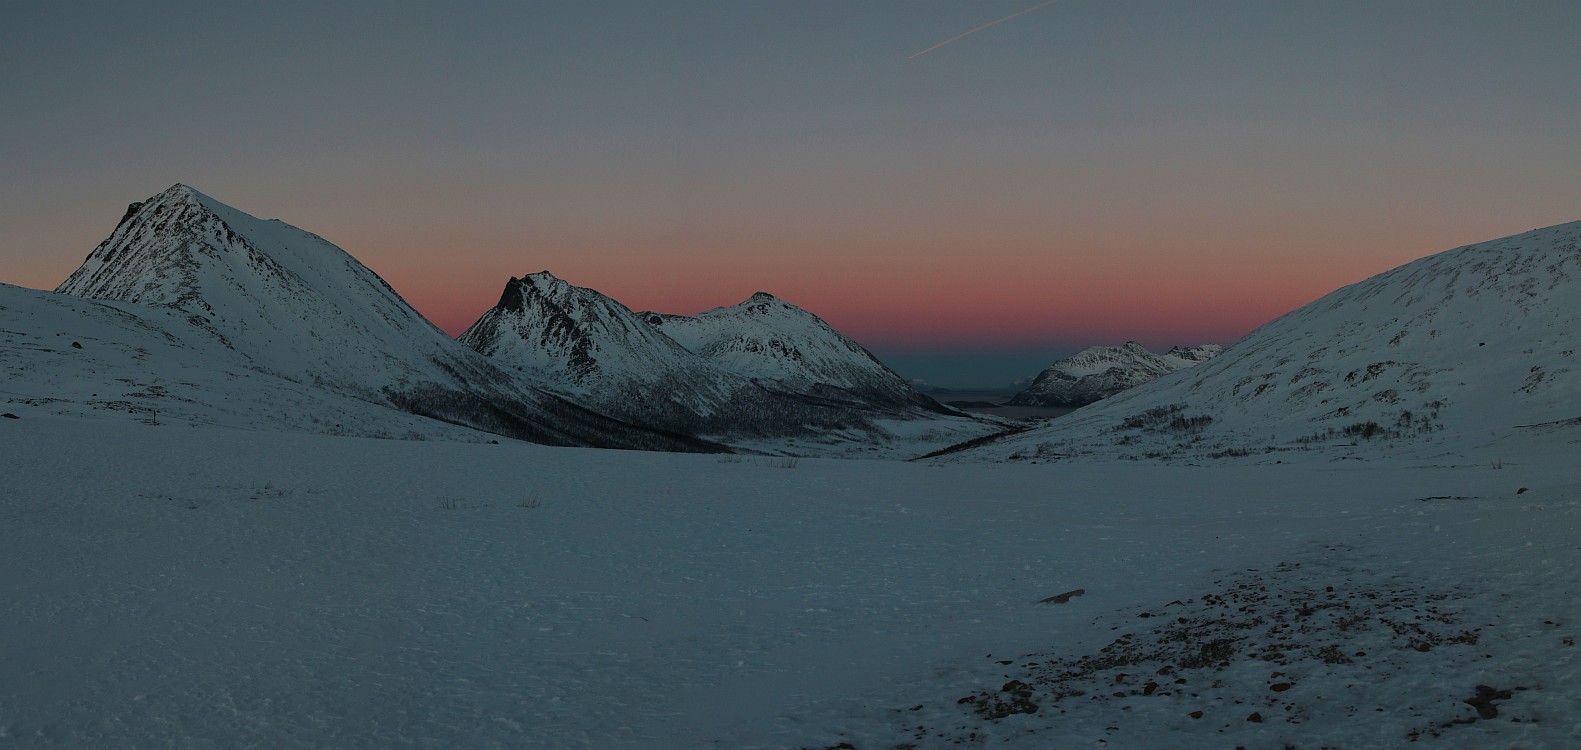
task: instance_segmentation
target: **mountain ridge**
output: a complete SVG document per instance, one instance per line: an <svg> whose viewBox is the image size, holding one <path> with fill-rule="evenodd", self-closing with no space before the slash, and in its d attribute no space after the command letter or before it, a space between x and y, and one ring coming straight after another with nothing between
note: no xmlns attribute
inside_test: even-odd
<svg viewBox="0 0 1581 750"><path fill-rule="evenodd" d="M1078 407L1099 401L1172 372L1199 364L1222 352L1222 347L1210 343L1191 347L1175 346L1163 355L1153 353L1134 340L1118 346L1094 346L1055 362L1034 378L1026 388L1013 396L1007 403L1011 405L1027 406Z"/></svg>
<svg viewBox="0 0 1581 750"><path fill-rule="evenodd" d="M547 386L607 414L724 441L792 438L803 441L823 439L856 445L886 441L891 432L883 422L951 419L983 425L916 392L862 348L812 314L762 291L737 304L692 316L637 312L595 290L571 285L546 271L508 279L498 304L484 314L457 339L507 368L532 375Z"/></svg>
<svg viewBox="0 0 1581 750"><path fill-rule="evenodd" d="M1125 457L1240 456L1324 448L1355 452L1445 452L1487 448L1534 424L1560 430L1581 411L1581 220L1447 250L1402 265L1340 289L1260 327L1205 364L1171 374L1078 411L1051 425L958 454L964 459L993 460L1081 455L1117 455Z"/></svg>
<svg viewBox="0 0 1581 750"><path fill-rule="evenodd" d="M131 304L173 311L249 361L254 369L302 384L433 418L546 444L720 451L724 446L607 417L515 378L450 338L410 306L384 279L327 240L278 220L261 220L179 183L131 207L114 230L58 288L55 293L103 302Z"/></svg>

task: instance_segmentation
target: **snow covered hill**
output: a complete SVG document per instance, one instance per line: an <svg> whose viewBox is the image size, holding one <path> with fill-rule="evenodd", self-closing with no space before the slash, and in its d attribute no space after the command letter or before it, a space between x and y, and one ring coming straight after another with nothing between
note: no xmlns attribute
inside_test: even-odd
<svg viewBox="0 0 1581 750"><path fill-rule="evenodd" d="M829 452L814 445L865 444L869 448L899 440L912 430L891 430L884 423L926 420L950 435L969 437L992 431L994 426L941 409L906 386L880 379L890 372L864 351L808 314L784 304L790 312L779 317L819 323L802 331L765 330L762 324L748 329L729 317L713 318L714 334L735 344L734 357L712 358L667 336L691 318L636 313L598 291L575 286L544 272L509 280L499 302L458 339L498 363L597 411L637 423L733 443L747 440L754 449L803 454ZM757 379L738 367L754 361L742 356L749 334L766 342L769 378ZM914 456L932 446L900 447ZM803 350L817 353L810 367ZM723 332L734 327L739 336ZM775 445L790 438L798 442Z"/></svg>
<svg viewBox="0 0 1581 750"><path fill-rule="evenodd" d="M645 320L671 338L724 369L745 376L772 390L837 403L926 411L938 414L956 413L923 396L860 345L833 329L819 317L763 291L736 305L714 309L690 316L643 313Z"/></svg>
<svg viewBox="0 0 1581 750"><path fill-rule="evenodd" d="M1498 442L1521 430L1575 430L1581 414L1581 380L1576 353L1581 349L1581 222L1572 222L1432 255L1339 290L1259 328L1214 359L1078 411L1054 424L962 453L961 457L991 460L1099 453L1127 456L1230 455L1341 444L1360 456L1407 449L1425 453L1487 449L1495 460Z"/></svg>
<svg viewBox="0 0 1581 750"><path fill-rule="evenodd" d="M116 302L101 302L0 284L0 410L24 418L59 416L107 421L313 432L331 434L486 442L492 435L403 412L378 403L259 370L254 362L207 329L190 324L187 313L174 309Z"/></svg>
<svg viewBox="0 0 1581 750"><path fill-rule="evenodd" d="M508 280L499 302L463 333L457 340L509 368L513 368L598 405L633 414L657 415L668 405L685 411L707 413L726 400L740 383L653 328L619 302L591 289L573 286L546 271Z"/></svg>
<svg viewBox="0 0 1581 750"><path fill-rule="evenodd" d="M317 236L276 220L260 220L179 183L147 201L133 204L114 231L56 291L85 299L164 310L167 316L141 318L168 329L171 336L186 342L199 330L244 361L246 370L296 383L304 391L323 392L547 444L687 450L723 450L705 442L622 423L535 389L447 337L408 305L383 280L345 252ZM245 394L246 386L226 390ZM202 369L200 358L190 365Z"/></svg>
<svg viewBox="0 0 1581 750"><path fill-rule="evenodd" d="M1055 362L1008 402L1012 405L1069 407L1090 404L1150 381L1174 371L1199 364L1222 352L1222 346L1208 344L1191 347L1174 347L1163 355L1154 354L1133 340L1117 347L1096 346Z"/></svg>

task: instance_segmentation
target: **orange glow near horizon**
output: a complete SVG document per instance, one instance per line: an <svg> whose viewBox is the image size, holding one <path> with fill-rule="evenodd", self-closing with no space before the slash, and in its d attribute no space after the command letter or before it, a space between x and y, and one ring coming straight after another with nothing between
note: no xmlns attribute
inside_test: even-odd
<svg viewBox="0 0 1581 750"><path fill-rule="evenodd" d="M307 202L275 204L222 193L218 198L261 216L280 216L339 245L387 280L407 301L449 335L456 336L496 302L507 278L547 270L572 284L597 290L634 309L686 314L736 304L758 290L772 293L815 314L868 348L933 350L1069 348L1137 340L1151 346L1233 342L1258 326L1337 289L1426 254L1531 228L1449 221L1406 227L1378 211L1347 223L1305 221L1285 230L1276 220L1208 211L1199 220L1181 208L1163 213L1187 218L1120 221L1114 211L1012 216L1020 209L955 208L910 219L879 203L873 212L839 211L819 222L795 222L787 209L773 214L753 210L606 222L575 213L554 221L512 221L516 206L464 203L461 211L423 211L381 195L363 198L364 206ZM101 217L42 257L49 260L5 281L46 289L56 286L103 236L115 219Z"/></svg>
<svg viewBox="0 0 1581 750"><path fill-rule="evenodd" d="M0 282L53 289L112 228L127 206L180 181L258 218L277 218L330 240L379 274L442 330L456 335L495 303L507 277L545 270L640 309L692 314L766 290L808 310L871 349L1067 348L1092 344L1230 343L1259 325L1341 287L1428 254L1581 218L1581 100L1576 99L1581 3L1444 4L1427 24L1410 4L1238 3L1207 13L1197 3L925 2L868 3L569 3L417 4L369 23L365 9L330 3L302 25L268 4L84 14L59 4L31 3L9 26L14 73L0 81L8 108L0 141ZM181 70L183 85L148 86Z"/></svg>
<svg viewBox="0 0 1581 750"><path fill-rule="evenodd" d="M762 247L736 256L720 251L710 274L665 268L665 254L633 255L612 263L594 250L556 258L534 253L490 275L431 272L414 261L384 273L408 300L448 334L457 335L494 303L507 277L548 270L569 283L598 290L635 310L688 314L737 303L759 290L772 293L817 315L864 345L929 349L1119 343L1125 341L1228 344L1266 322L1346 285L1427 253L1413 252L1373 256L1370 263L1338 257L1298 266L1283 262L1257 263L1257 248L1233 250L1212 242L1202 251L1173 246L1164 254L1128 253L1112 248L1065 255L1016 252L1015 273L991 261L1008 253L983 253L984 266L958 267L942 259L931 264L898 260L907 254L848 248L786 263L792 252ZM1281 249L1299 255L1306 247Z"/></svg>

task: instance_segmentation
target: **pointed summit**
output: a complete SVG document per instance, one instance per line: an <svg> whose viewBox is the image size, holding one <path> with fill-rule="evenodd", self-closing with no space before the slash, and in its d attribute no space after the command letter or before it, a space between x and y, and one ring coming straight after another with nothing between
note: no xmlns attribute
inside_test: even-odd
<svg viewBox="0 0 1581 750"><path fill-rule="evenodd" d="M544 271L508 279L498 304L460 335L458 341L485 355L499 358L517 369L531 370L564 389L580 390L606 379L605 374L626 370L630 363L646 361L684 370L695 358L619 302L591 289L576 287Z"/></svg>
<svg viewBox="0 0 1581 750"><path fill-rule="evenodd" d="M874 420L936 417L946 410L913 390L859 346L834 331L813 315L761 292L743 303L694 316L637 313L595 290L577 287L544 272L509 280L499 302L459 337L459 341L509 370L513 370L592 409L640 424L721 440L798 438L819 431L841 434L840 440L863 440L856 435L878 432Z"/></svg>
<svg viewBox="0 0 1581 750"><path fill-rule="evenodd" d="M367 363L357 363L344 348L410 348L412 335L427 342L438 332L373 272L324 239L277 221L262 221L179 183L135 206L121 223L55 291L80 297L171 308L187 313L192 324L208 329L232 346L283 374L364 381Z"/></svg>
<svg viewBox="0 0 1581 750"><path fill-rule="evenodd" d="M177 182L151 199L149 203L196 203L202 198L207 198L203 194L186 184Z"/></svg>
<svg viewBox="0 0 1581 750"><path fill-rule="evenodd" d="M555 277L548 270L519 277L510 276L495 308L510 311L520 311L527 307L529 298L553 297L561 302L574 293L571 285Z"/></svg>
<svg viewBox="0 0 1581 750"><path fill-rule="evenodd" d="M659 434L577 408L522 382L446 336L413 309L379 276L329 241L279 221L259 219L179 183L141 203L56 291L65 294L115 303L159 307L180 313L174 318L207 333L248 361L253 369L298 384L502 434L550 444L658 448L680 450L719 449L689 438Z"/></svg>
<svg viewBox="0 0 1581 750"><path fill-rule="evenodd" d="M591 289L574 286L545 272L508 280L499 303L459 336L458 341L501 365L600 412L669 430L693 432L706 427L717 434L730 426L723 418L733 401L751 386L745 379L723 371L680 345L619 302Z"/></svg>

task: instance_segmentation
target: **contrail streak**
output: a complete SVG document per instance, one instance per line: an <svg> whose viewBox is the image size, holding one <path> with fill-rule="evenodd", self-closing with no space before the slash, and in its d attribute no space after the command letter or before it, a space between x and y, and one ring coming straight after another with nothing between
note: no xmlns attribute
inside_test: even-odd
<svg viewBox="0 0 1581 750"><path fill-rule="evenodd" d="M912 55L907 59L913 59L943 47L961 39L1043 7L1053 4L1056 0L1046 0L1033 6L982 25L950 38Z"/></svg>

